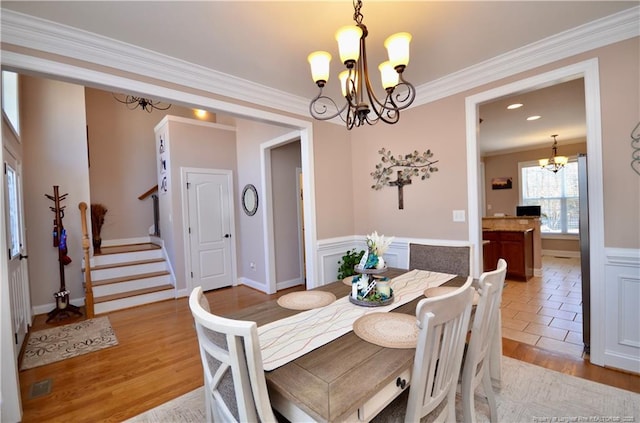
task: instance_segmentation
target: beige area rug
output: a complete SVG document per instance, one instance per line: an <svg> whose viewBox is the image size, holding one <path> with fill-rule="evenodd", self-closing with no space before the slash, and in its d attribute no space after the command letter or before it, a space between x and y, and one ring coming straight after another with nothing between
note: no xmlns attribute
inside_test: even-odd
<svg viewBox="0 0 640 423"><path fill-rule="evenodd" d="M615 388L602 384L567 375L503 356L503 375L502 388L496 391L496 398L498 406L498 421L511 423L526 422L593 422L597 421L622 422L640 422L640 394ZM205 420L203 387L193 391L133 418L127 421L132 423L151 422L199 422ZM392 406L402 401L395 401L372 421L378 423L403 422L404 410ZM487 402L482 395L476 395L476 414L478 422L489 422ZM456 403L456 416L458 421L462 421L461 399L458 395Z"/></svg>
<svg viewBox="0 0 640 423"><path fill-rule="evenodd" d="M108 317L100 317L70 324L37 331L30 334L23 356L20 371L48 364L113 346L117 346L118 342Z"/></svg>
<svg viewBox="0 0 640 423"><path fill-rule="evenodd" d="M298 291L283 295L277 301L278 305L284 308L295 310L310 310L328 305L336 301L336 296L332 293L323 291L313 290L311 291Z"/></svg>

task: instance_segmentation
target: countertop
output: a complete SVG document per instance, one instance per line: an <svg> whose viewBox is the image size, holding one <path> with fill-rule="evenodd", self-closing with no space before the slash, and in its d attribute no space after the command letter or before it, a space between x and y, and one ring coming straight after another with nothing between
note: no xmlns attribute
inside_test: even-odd
<svg viewBox="0 0 640 423"><path fill-rule="evenodd" d="M535 230L533 228L513 229L492 228L482 228L483 232L527 232Z"/></svg>

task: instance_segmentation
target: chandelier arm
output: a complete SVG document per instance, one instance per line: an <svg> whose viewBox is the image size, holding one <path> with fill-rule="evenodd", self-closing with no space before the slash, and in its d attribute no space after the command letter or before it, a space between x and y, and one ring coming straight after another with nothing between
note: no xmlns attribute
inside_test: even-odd
<svg viewBox="0 0 640 423"><path fill-rule="evenodd" d="M321 120L328 120L332 119L339 116L344 123L348 122L342 114L348 106L348 102L341 108L339 108L335 101L331 98L322 94L322 87L319 93L311 102L309 106L309 110L311 115L316 119ZM328 106L320 101L325 101L330 104L336 109L335 113L325 116L326 113L328 113Z"/></svg>

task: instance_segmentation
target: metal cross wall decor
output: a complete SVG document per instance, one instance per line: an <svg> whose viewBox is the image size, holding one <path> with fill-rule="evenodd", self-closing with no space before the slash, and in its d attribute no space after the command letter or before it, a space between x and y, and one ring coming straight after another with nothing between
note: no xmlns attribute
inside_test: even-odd
<svg viewBox="0 0 640 423"><path fill-rule="evenodd" d="M420 176L421 181L429 178L431 173L439 171L434 165L439 161L430 159L433 155L430 149L420 154L417 150L410 154L394 156L384 148L378 151L382 156L381 163L377 164L375 170L371 175L374 179L375 183L371 188L375 190L379 190L386 186L396 186L398 189L398 207L400 210L404 209L403 192L403 186L412 184L412 176ZM391 181L391 176L396 168L397 176L396 180Z"/></svg>
<svg viewBox="0 0 640 423"><path fill-rule="evenodd" d="M397 179L394 181L389 181L387 185L393 186L397 186L398 190L398 207L400 210L404 209L403 194L403 187L412 183L411 179L402 179L402 171L397 171Z"/></svg>

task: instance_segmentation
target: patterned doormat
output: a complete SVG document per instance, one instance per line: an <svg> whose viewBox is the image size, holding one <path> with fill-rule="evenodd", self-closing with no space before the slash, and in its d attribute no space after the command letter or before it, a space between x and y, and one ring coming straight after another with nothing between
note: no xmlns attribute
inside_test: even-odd
<svg viewBox="0 0 640 423"><path fill-rule="evenodd" d="M24 370L48 364L113 346L118 345L118 342L108 317L99 317L61 326L34 332L30 334L22 359L20 370Z"/></svg>

